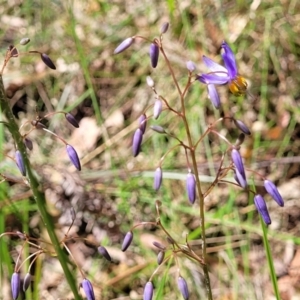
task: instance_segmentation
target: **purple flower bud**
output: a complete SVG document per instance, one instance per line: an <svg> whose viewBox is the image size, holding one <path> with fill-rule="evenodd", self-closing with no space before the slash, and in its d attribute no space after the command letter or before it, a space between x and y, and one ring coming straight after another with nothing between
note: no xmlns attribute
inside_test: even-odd
<svg viewBox="0 0 300 300"><path fill-rule="evenodd" d="M15 272L12 275L11 280L11 284L12 296L14 300L16 300L18 298L20 290L20 274Z"/></svg>
<svg viewBox="0 0 300 300"><path fill-rule="evenodd" d="M234 119L234 122L237 128L241 130L244 134L249 135L251 135L251 131L249 129L246 125L246 124L239 120Z"/></svg>
<svg viewBox="0 0 300 300"><path fill-rule="evenodd" d="M160 126L156 125L151 125L150 128L154 131L158 133L165 134L166 132L164 128Z"/></svg>
<svg viewBox="0 0 300 300"><path fill-rule="evenodd" d="M133 156L135 157L140 153L142 140L143 138L143 133L141 129L139 127L135 132L133 137L132 148Z"/></svg>
<svg viewBox="0 0 300 300"><path fill-rule="evenodd" d="M247 184L245 172L243 163L242 158L238 150L236 149L232 149L231 156L236 169L236 175L238 179L238 181L243 188L246 188Z"/></svg>
<svg viewBox="0 0 300 300"><path fill-rule="evenodd" d="M42 53L41 56L42 61L50 68L55 70L56 68L56 67L48 55L44 53Z"/></svg>
<svg viewBox="0 0 300 300"><path fill-rule="evenodd" d="M25 45L29 43L30 41L30 39L28 38L22 38L20 41L20 45Z"/></svg>
<svg viewBox="0 0 300 300"><path fill-rule="evenodd" d="M80 171L81 170L81 166L80 161L78 155L76 151L72 146L68 144L66 147L67 151L67 153L71 161L76 168L76 169Z"/></svg>
<svg viewBox="0 0 300 300"><path fill-rule="evenodd" d="M95 297L93 287L91 283L88 279L85 278L82 282L81 285L85 293L88 300L95 300Z"/></svg>
<svg viewBox="0 0 300 300"><path fill-rule="evenodd" d="M151 64L153 68L156 68L158 62L159 54L159 48L157 44L155 43L151 43L149 51L150 58Z"/></svg>
<svg viewBox="0 0 300 300"><path fill-rule="evenodd" d="M132 45L134 41L134 37L130 37L126 39L120 44L119 45L114 51L114 54L118 54L124 51Z"/></svg>
<svg viewBox="0 0 300 300"><path fill-rule="evenodd" d="M158 167L155 172L154 177L154 184L153 186L156 191L158 191L160 189L162 182L162 176L163 178L162 169L159 167Z"/></svg>
<svg viewBox="0 0 300 300"><path fill-rule="evenodd" d="M196 197L196 182L194 174L193 175L190 171L187 175L186 182L186 191L187 189L188 198L191 204L194 204Z"/></svg>
<svg viewBox="0 0 300 300"><path fill-rule="evenodd" d="M24 141L24 143L27 149L32 150L33 148L33 144L31 140L27 138L25 138Z"/></svg>
<svg viewBox="0 0 300 300"><path fill-rule="evenodd" d="M189 293L187 283L185 279L183 277L179 276L178 281L177 279L178 287L184 299L187 300L189 299Z"/></svg>
<svg viewBox="0 0 300 300"><path fill-rule="evenodd" d="M144 289L143 300L152 300L153 296L154 288L153 290L153 285L151 281L147 282Z"/></svg>
<svg viewBox="0 0 300 300"><path fill-rule="evenodd" d="M139 119L139 127L144 135L145 132L147 123L147 118L145 114L142 114Z"/></svg>
<svg viewBox="0 0 300 300"><path fill-rule="evenodd" d="M263 220L267 225L271 224L271 220L268 211L265 201L262 196L258 194L254 198L254 203L259 213L263 219Z"/></svg>
<svg viewBox="0 0 300 300"><path fill-rule="evenodd" d="M79 128L79 125L77 121L73 115L69 113L66 113L65 116L66 120L72 125L76 128Z"/></svg>
<svg viewBox="0 0 300 300"><path fill-rule="evenodd" d="M99 248L98 246L98 251L104 258L110 262L112 261L111 257L108 252L106 248L102 246L100 246Z"/></svg>
<svg viewBox="0 0 300 300"><path fill-rule="evenodd" d="M26 291L30 285L31 283L31 274L29 273L28 272L25 276L23 283L23 291L26 292Z"/></svg>
<svg viewBox="0 0 300 300"><path fill-rule="evenodd" d="M146 81L147 81L147 85L152 88L153 88L155 84L153 80L150 76L147 76Z"/></svg>
<svg viewBox="0 0 300 300"><path fill-rule="evenodd" d="M17 166L18 167L20 171L23 176L26 176L26 170L23 158L21 153L18 149L15 154L15 159Z"/></svg>
<svg viewBox="0 0 300 300"><path fill-rule="evenodd" d="M153 115L154 119L157 119L160 115L162 111L162 101L159 99L157 99L154 104L153 111Z"/></svg>
<svg viewBox="0 0 300 300"><path fill-rule="evenodd" d="M152 244L159 249L163 251L167 248L166 247L160 243L156 241L155 240Z"/></svg>
<svg viewBox="0 0 300 300"><path fill-rule="evenodd" d="M186 64L187 69L191 72L193 72L196 68L195 64L193 64L195 63L191 61L187 61Z"/></svg>
<svg viewBox="0 0 300 300"><path fill-rule="evenodd" d="M277 203L278 205L282 207L284 206L284 202L283 199L274 183L269 180L265 180L264 182L264 186L266 190Z"/></svg>
<svg viewBox="0 0 300 300"><path fill-rule="evenodd" d="M127 250L131 243L133 239L133 234L130 230L129 232L127 232L124 238L121 249L124 253Z"/></svg>
<svg viewBox="0 0 300 300"><path fill-rule="evenodd" d="M165 256L165 252L163 251L159 251L159 252L157 256L157 262L159 266L163 261Z"/></svg>
<svg viewBox="0 0 300 300"><path fill-rule="evenodd" d="M169 27L169 23L168 22L164 22L161 27L160 32L162 34L166 33Z"/></svg>

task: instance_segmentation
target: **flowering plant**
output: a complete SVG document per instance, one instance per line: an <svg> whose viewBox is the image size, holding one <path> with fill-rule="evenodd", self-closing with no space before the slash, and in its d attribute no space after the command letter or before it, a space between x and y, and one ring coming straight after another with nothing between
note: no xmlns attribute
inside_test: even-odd
<svg viewBox="0 0 300 300"><path fill-rule="evenodd" d="M150 45L149 52L151 68L156 68L160 62L158 57L162 56L166 65L180 100L180 108L172 106L165 95L161 95L156 88L155 82L151 77L147 76L147 83L155 95L154 103L142 112L138 122L138 126L133 135L132 146L133 156L137 156L142 150L143 138L147 124L151 118L158 119L163 111L168 111L180 119L185 129L186 136L179 138L175 132L169 132L167 128L156 125L150 126L153 131L177 140L178 144L163 155L154 173L154 190L159 190L163 181L163 163L166 156L176 147L182 147L184 150L187 168L186 187L187 194L190 204L199 203L199 216L202 245L200 257L190 246L187 239L184 246L175 240L172 235L160 222L159 205L156 201L157 221L153 223L143 222L132 227L126 235L121 249L125 252L133 241L133 231L136 227L151 224L160 227L166 235L171 247L169 252L165 246L158 245L160 251L158 257L159 268L171 258L175 259L178 271L178 287L184 299L189 299L188 285L185 279L180 275L180 266L178 262L178 255L184 255L199 263L203 271L206 290L208 299L212 299L212 291L210 283L207 260L206 226L204 200L219 183L229 183L241 188L254 196L254 203L265 224L270 225L271 219L264 198L248 185L247 177L250 173L264 181L264 185L266 190L280 206L283 206L283 200L274 184L259 173L245 166L240 150L241 146L247 135L251 135L251 131L243 121L236 119L232 113L227 114L208 125L204 133L197 138L191 134L189 115L186 105L189 90L194 83L199 81L207 86L209 98L215 108L222 109L220 98L215 85L227 85L231 93L236 96L246 95L247 91L247 81L243 76L239 75L233 51L224 40L221 45L222 56L225 67L203 55L203 62L210 69L210 73L195 74L196 66L189 60L186 65L188 71L186 84L181 86L175 74L174 68L164 48L162 36L168 31L169 23L164 23L161 29L159 38L150 39L138 35L127 38L115 49L115 54L119 54L132 46L137 39L141 39ZM209 134L213 134L226 143L227 148L223 153L214 180L206 190L200 179L197 160L197 150L199 146ZM218 125L228 120L232 121L237 130L241 132L236 142L232 143L230 139L218 131ZM146 284L144 292L144 299L151 300L154 294L154 288L151 281L157 269ZM230 181L226 178L232 171L235 182ZM152 107L153 111L149 112Z"/></svg>

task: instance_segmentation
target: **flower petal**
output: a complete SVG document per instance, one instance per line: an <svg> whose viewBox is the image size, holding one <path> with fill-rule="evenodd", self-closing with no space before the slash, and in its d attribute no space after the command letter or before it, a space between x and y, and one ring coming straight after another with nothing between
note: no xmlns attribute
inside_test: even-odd
<svg viewBox="0 0 300 300"><path fill-rule="evenodd" d="M224 61L225 66L228 71L230 78L233 79L237 76L237 68L234 54L230 47L229 46L224 40L221 46L221 47L223 50L222 56Z"/></svg>
<svg viewBox="0 0 300 300"><path fill-rule="evenodd" d="M237 174L238 181L243 188L247 187L246 186L246 178L244 166L241 155L237 149L232 149L231 156L233 162L235 166L236 176Z"/></svg>
<svg viewBox="0 0 300 300"><path fill-rule="evenodd" d="M201 82L207 84L215 84L220 85L228 83L228 82L230 79L228 73L227 76L220 76L216 74L203 74L199 76L198 77L197 79Z"/></svg>
<svg viewBox="0 0 300 300"><path fill-rule="evenodd" d="M219 76L228 76L228 72L226 68L219 64L215 62L209 58L205 56L203 56L203 60L205 64L211 71L216 72L217 72Z"/></svg>
<svg viewBox="0 0 300 300"><path fill-rule="evenodd" d="M215 106L216 109L219 109L221 105L220 99L217 91L214 85L212 84L208 84L207 86L208 90L209 98L214 106Z"/></svg>

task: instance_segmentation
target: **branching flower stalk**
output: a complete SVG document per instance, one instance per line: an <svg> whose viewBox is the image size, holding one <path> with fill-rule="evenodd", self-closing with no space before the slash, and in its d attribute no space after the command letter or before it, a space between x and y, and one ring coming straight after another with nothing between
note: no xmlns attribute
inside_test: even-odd
<svg viewBox="0 0 300 300"><path fill-rule="evenodd" d="M199 211L201 232L202 244L202 254L204 265L203 263L203 268L205 284L207 295L209 300L213 300L208 269L206 262L206 251L207 245L206 245L205 222L205 217L204 198L201 187L201 183L199 174L197 164L195 149L196 149L191 136L189 124L186 116L185 101L185 96L187 91L191 84L191 75L189 78L183 93L180 88L172 67L170 62L161 44L160 49L163 56L170 72L172 76L173 81L177 89L180 98L181 106L181 113L178 114L182 118L185 129L189 147L190 155L191 161L192 159L193 172L195 175L197 191L199 199Z"/></svg>
<svg viewBox="0 0 300 300"><path fill-rule="evenodd" d="M51 216L49 214L46 207L45 195L42 191L38 181L33 172L27 155L25 146L23 142L23 138L19 132L19 128L16 122L5 93L3 82L2 75L0 75L0 106L2 113L6 116L8 125L7 127L12 136L15 143L22 155L27 173L27 179L42 218L45 228L46 228L52 243L54 247L63 270L69 285L72 290L75 299L82 299L79 295L75 279L67 264L68 258L61 248L59 241L55 233L54 223Z"/></svg>
<svg viewBox="0 0 300 300"><path fill-rule="evenodd" d="M188 173L186 179L186 190L190 204L194 204L195 200L199 198L199 206L200 228L202 244L200 249L201 257L194 252L187 240L184 246L174 240L160 221L158 206L156 201L156 208L158 217L155 224L163 231L172 247L171 256L175 258L178 269L178 287L185 300L189 298L187 283L180 273L178 259L179 253L199 263L203 270L204 276L204 284L208 300L212 300L212 293L207 262L207 250L205 226L205 213L204 200L218 183L227 183L241 188L254 195L254 203L265 224L269 225L271 220L265 200L247 185L246 170L263 179L266 192L276 201L279 206L283 206L284 202L274 183L265 178L256 172L245 168L240 151L240 147L246 136L252 133L243 121L235 119L231 112L227 115L209 124L203 134L199 137L192 136L189 121L189 112L186 108L187 95L192 84L198 82L206 85L211 102L216 109L221 109L221 103L216 86L227 84L231 93L237 97L248 93L246 79L238 73L233 51L224 40L221 45L223 59L225 67L203 55L203 60L206 66L210 69L210 73L198 75L194 73L196 67L190 60L186 64L188 72L188 78L186 83L182 88L177 79L171 63L163 47L162 38L169 26L166 22L161 30L160 37L152 40L138 35L126 39L114 50L115 55L122 52L131 46L136 39L141 39L150 44L149 55L152 68L157 68L160 53L162 55L180 100L179 107L173 107L168 100L157 92L154 81L148 75L147 83L155 95L155 102L144 110L139 120L139 125L134 134L132 145L133 155L137 156L141 150L141 146L147 123L150 118L158 119L162 111L169 111L175 114L182 121L186 135L184 141L177 137L175 133L171 132L158 125L149 126L153 131L176 139L180 143L165 151L154 174L154 190L159 190L163 179L162 165L165 158L176 146L184 148ZM197 164L196 151L199 145L210 133L214 135L221 141L227 145L227 150L221 155L219 167L216 173L215 178L208 188L204 192L204 187L201 183ZM157 259L159 266L145 286L144 295L144 300L152 300L154 292L152 278L170 256L165 257L165 250L163 246L156 245L160 250ZM230 120L241 133L235 143L218 131L216 125L226 120ZM132 227L125 237L121 249L125 252L133 240L133 229L139 225L153 224L153 222L142 222ZM233 172L236 183L230 182L225 178L229 172ZM146 114L150 107L153 107L153 114ZM224 163L225 156L229 158L229 165Z"/></svg>
<svg viewBox="0 0 300 300"><path fill-rule="evenodd" d="M13 57L17 57L22 54L23 55L31 53L40 55L41 60L51 69L57 69L49 56L38 51L31 51L27 53L19 53L15 46L10 46L7 51L0 74L0 107L7 120L6 124L5 124L13 139L18 152L18 159L24 164L25 170L21 170L23 177L26 173L27 184L31 189L39 211L41 215L44 225L48 233L67 280L70 287L76 300L81 298L78 291L75 279L67 264L68 262L68 258L62 249L59 241L55 233L54 223L50 215L47 210L46 205L45 196L39 183L33 172L28 158L24 141L24 136L21 135L20 130L16 122L9 102L6 96L2 75L5 68L9 60ZM29 39L24 42L22 39L21 45L28 43Z"/></svg>

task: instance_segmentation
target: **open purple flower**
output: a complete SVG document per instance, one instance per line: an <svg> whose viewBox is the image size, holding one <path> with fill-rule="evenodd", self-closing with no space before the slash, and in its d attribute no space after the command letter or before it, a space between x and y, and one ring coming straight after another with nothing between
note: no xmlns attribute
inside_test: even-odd
<svg viewBox="0 0 300 300"><path fill-rule="evenodd" d="M92 284L91 283L89 280L85 278L82 282L81 285L85 293L88 300L95 300L95 296Z"/></svg>
<svg viewBox="0 0 300 300"><path fill-rule="evenodd" d="M271 224L271 218L270 218L268 210L264 199L261 195L257 194L254 198L254 203L259 213L263 219L263 220L267 225Z"/></svg>
<svg viewBox="0 0 300 300"><path fill-rule="evenodd" d="M247 83L244 77L238 75L238 72L235 59L234 54L231 49L225 41L223 41L221 46L222 50L222 57L224 61L225 67L215 62L209 58L203 55L203 60L205 64L212 72L198 76L198 80L203 83L207 85L208 89L209 97L211 101L216 108L220 108L220 99L216 89L215 85L221 85L228 84L230 90L234 95L239 96L246 93Z"/></svg>

